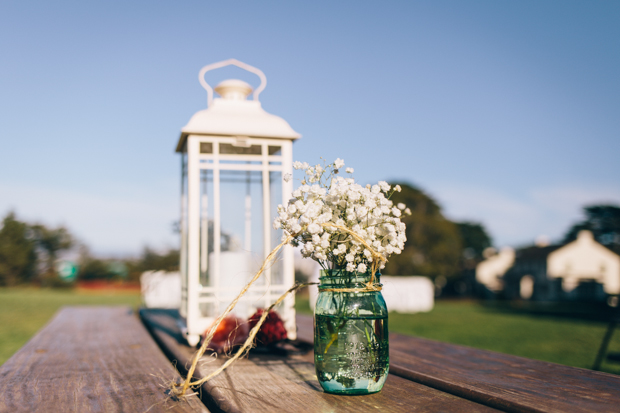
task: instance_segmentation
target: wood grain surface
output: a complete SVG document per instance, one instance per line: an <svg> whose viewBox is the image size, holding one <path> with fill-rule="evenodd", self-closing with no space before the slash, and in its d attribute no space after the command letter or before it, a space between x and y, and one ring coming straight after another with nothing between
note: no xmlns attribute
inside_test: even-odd
<svg viewBox="0 0 620 413"><path fill-rule="evenodd" d="M403 377L491 406L514 412L620 412L620 380L619 376L487 351L422 339L414 339L398 335L390 335L392 372Z"/></svg>
<svg viewBox="0 0 620 413"><path fill-rule="evenodd" d="M166 381L178 380L178 375L161 351L184 372L194 351L184 344L178 324L178 313L168 310L142 310L141 316L161 350L129 308L117 307L73 307L62 309L52 321L0 368L0 412L180 412L184 411L207 412L364 412L368 411L395 412L476 412L499 411L526 412L620 412L620 377L612 375L397 334L390 335L390 375L382 392L372 395L351 397L330 395L322 392L315 376L312 353L287 357L263 354L252 354L200 388L205 406L194 396L187 401L174 402L165 398ZM311 316L298 316L298 338L311 342L313 338ZM198 378L214 369L224 360L205 357L197 374Z"/></svg>
<svg viewBox="0 0 620 413"><path fill-rule="evenodd" d="M324 393L316 379L312 351L307 354L287 357L263 354L252 354L246 359L241 359L230 368L203 385L203 400L209 409L214 412L374 412L492 412L496 410L397 376L390 375L383 390L377 394L361 396L337 396ZM162 310L142 310L140 314L145 323L171 360L176 360L179 369L188 367L194 350L184 345L173 313ZM204 357L196 377L202 377L217 368L225 360L222 358Z"/></svg>
<svg viewBox="0 0 620 413"><path fill-rule="evenodd" d="M123 307L67 307L60 310L50 323L46 326L0 368L0 412L147 412L209 412L196 397L184 403L166 402L165 381L177 378L178 374L157 346L131 309Z"/></svg>
<svg viewBox="0 0 620 413"><path fill-rule="evenodd" d="M425 385L483 404L511 412L620 412L620 376L566 366L420 338L390 334L390 372ZM299 338L312 341L312 316L298 316Z"/></svg>

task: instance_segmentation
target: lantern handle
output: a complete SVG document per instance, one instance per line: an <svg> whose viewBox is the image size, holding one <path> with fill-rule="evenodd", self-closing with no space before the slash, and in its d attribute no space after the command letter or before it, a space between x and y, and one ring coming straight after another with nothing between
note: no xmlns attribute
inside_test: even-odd
<svg viewBox="0 0 620 413"><path fill-rule="evenodd" d="M234 65L240 68L255 74L260 78L261 82L258 88L253 93L253 100L258 101L259 94L265 89L267 81L264 73L259 69L235 59L228 59L226 60L207 65L202 68L199 73L199 81L203 88L207 91L208 99L208 106L211 105L213 98L213 88L205 81L204 76L208 71L224 67L230 65Z"/></svg>

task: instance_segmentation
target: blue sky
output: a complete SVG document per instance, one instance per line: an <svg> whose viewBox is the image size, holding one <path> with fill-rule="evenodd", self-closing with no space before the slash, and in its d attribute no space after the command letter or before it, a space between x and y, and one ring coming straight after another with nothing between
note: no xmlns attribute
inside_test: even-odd
<svg viewBox="0 0 620 413"><path fill-rule="evenodd" d="M206 107L206 94L197 81L197 72L206 64L233 57L264 70L269 82L260 99L265 109L286 119L304 137L294 145L295 159L309 162L340 157L356 170L356 178L364 184L384 179L413 182L437 199L449 218L483 222L498 246L525 244L542 234L558 240L573 221L581 219L581 206L598 202L620 202L620 3L616 1L573 1L233 2L65 2L3 1L0 12L0 215L14 209L20 218L52 225L64 224L98 254L133 254L147 244L159 248L178 245L170 225L178 218L179 158L173 151L181 129L195 112ZM235 76L256 85L256 79L234 68L208 74L211 83Z"/></svg>

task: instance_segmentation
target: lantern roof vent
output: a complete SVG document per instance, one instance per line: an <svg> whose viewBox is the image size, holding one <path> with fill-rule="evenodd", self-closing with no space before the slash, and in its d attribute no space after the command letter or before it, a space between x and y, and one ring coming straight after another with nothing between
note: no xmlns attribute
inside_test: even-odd
<svg viewBox="0 0 620 413"><path fill-rule="evenodd" d="M176 150L181 153L188 135L240 136L295 140L301 137L284 119L266 112L261 106L258 96L264 89L266 85L266 78L262 71L237 60L231 59L203 67L199 75L200 82L207 92L208 98L208 108L195 113L182 131ZM207 71L229 65L235 65L258 75L261 80L259 87L254 89L244 81L233 79L226 80L215 86L215 92L222 97L213 99L213 89L204 79L204 75ZM246 99L251 93L253 96L252 100Z"/></svg>
<svg viewBox="0 0 620 413"><path fill-rule="evenodd" d="M217 85L214 89L216 93L220 95L223 99L230 100L246 100L250 93L252 93L253 89L249 84L243 81L235 79L228 79L230 80L225 80Z"/></svg>

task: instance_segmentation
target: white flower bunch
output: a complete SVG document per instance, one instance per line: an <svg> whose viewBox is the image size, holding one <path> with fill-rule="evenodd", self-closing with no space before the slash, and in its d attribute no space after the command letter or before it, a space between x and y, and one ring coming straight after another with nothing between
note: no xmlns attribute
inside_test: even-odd
<svg viewBox="0 0 620 413"><path fill-rule="evenodd" d="M356 183L352 177L343 178L338 172L344 167L344 160L337 159L332 164L311 166L307 163L295 162L293 168L305 170L306 175L286 206L278 205L278 217L274 222L274 229L283 229L284 239L292 234L291 245L302 247L302 255L317 260L324 269L338 269L366 273L377 258L367 247L368 246L383 257L376 268L383 269L387 258L392 254L398 254L402 252L406 240L405 225L399 218L404 214L411 214L402 202L395 207L390 199L394 192L402 190L397 184L393 189L387 182L382 181L375 185L362 186ZM367 246L349 233L333 226L345 227L363 239ZM346 173L353 174L353 168L346 168ZM284 178L290 180L290 174Z"/></svg>

